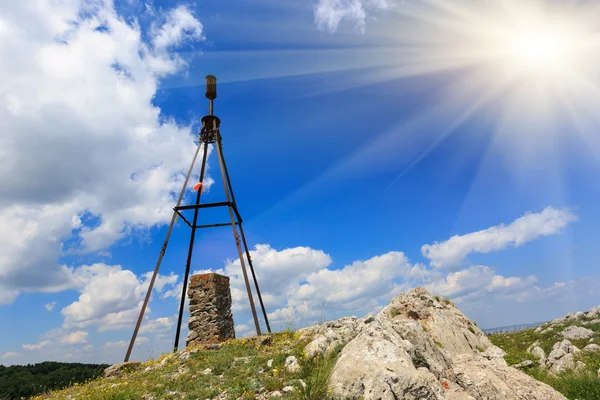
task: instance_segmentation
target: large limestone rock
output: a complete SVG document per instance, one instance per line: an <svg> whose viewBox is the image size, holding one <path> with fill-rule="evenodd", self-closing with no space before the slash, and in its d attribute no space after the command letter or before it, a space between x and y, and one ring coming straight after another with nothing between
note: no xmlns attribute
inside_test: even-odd
<svg viewBox="0 0 600 400"><path fill-rule="evenodd" d="M563 396L550 387L507 365L503 358L505 353L491 343L484 333L451 303L435 297L422 288L417 288L396 298L368 323L362 323L355 338L350 341L342 351L331 376L329 385L335 399L389 400L403 399L462 400L510 400L515 399L566 400Z"/></svg>
<svg viewBox="0 0 600 400"><path fill-rule="evenodd" d="M329 354L339 345L347 343L358 335L366 325L374 321L373 317L369 316L359 319L354 316L352 317L345 317L334 321L330 321L317 325L300 329L298 332L300 335L300 340L310 340L310 343L304 349L306 356L310 358L317 356L318 354L325 355Z"/></svg>
<svg viewBox="0 0 600 400"><path fill-rule="evenodd" d="M594 335L594 331L590 330L590 329L578 326L569 326L560 333L560 336L566 339L574 340L579 339L585 339L589 338Z"/></svg>
<svg viewBox="0 0 600 400"><path fill-rule="evenodd" d="M586 315L587 318L591 319L595 318L600 317L600 305L599 305L591 308Z"/></svg>
<svg viewBox="0 0 600 400"><path fill-rule="evenodd" d="M580 351L577 347L576 347L568 340L562 340L564 341L555 343L550 353L545 361L545 365L551 373L557 374L576 367L576 364L574 360L574 355Z"/></svg>
<svg viewBox="0 0 600 400"><path fill-rule="evenodd" d="M546 359L546 355L544 351L541 347L537 346L531 350L531 354L537 359L541 361Z"/></svg>
<svg viewBox="0 0 600 400"><path fill-rule="evenodd" d="M590 345L586 345L583 349L583 351L588 352L600 352L600 346L596 344L588 344Z"/></svg>

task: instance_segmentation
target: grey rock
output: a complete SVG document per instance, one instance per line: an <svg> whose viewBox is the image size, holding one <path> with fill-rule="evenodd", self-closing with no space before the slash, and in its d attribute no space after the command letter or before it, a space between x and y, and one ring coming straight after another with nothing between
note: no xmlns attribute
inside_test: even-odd
<svg viewBox="0 0 600 400"><path fill-rule="evenodd" d="M330 354L338 345L343 344L343 340L341 336L336 332L332 329L328 329L325 333L319 335L311 342L305 347L305 353L308 358L312 358L319 354L326 355Z"/></svg>
<svg viewBox="0 0 600 400"><path fill-rule="evenodd" d="M291 373L299 373L301 370L301 368L296 357L294 356L290 356L286 358L285 364L285 368Z"/></svg>
<svg viewBox="0 0 600 400"><path fill-rule="evenodd" d="M537 340L529 346L526 351L531 354L533 349L536 347L539 347L541 343L540 340Z"/></svg>
<svg viewBox="0 0 600 400"><path fill-rule="evenodd" d="M588 344L590 345L586 345L582 350L586 352L600 352L600 346L596 344Z"/></svg>
<svg viewBox="0 0 600 400"><path fill-rule="evenodd" d="M206 369L202 371L203 376L204 375L207 375L212 374L212 369L210 368L206 368Z"/></svg>
<svg viewBox="0 0 600 400"><path fill-rule="evenodd" d="M563 396L547 385L537 381L517 369L507 366L503 358L505 352L492 344L484 333L448 301L440 308L441 302L423 288L417 288L396 298L386 307L347 344L340 354L329 381L329 387L335 399L393 400L398 399L414 400L418 399L441 400L511 400L521 398L531 400L566 400Z"/></svg>
<svg viewBox="0 0 600 400"><path fill-rule="evenodd" d="M295 388L291 386L287 386L282 389L282 391L285 393L290 393L294 391L295 389Z"/></svg>
<svg viewBox="0 0 600 400"><path fill-rule="evenodd" d="M569 326L562 331L559 335L564 338L573 340L576 339L586 339L594 335L594 331L590 330L590 329L578 326Z"/></svg>
<svg viewBox="0 0 600 400"><path fill-rule="evenodd" d="M537 359L540 360L545 360L546 356L545 352L544 351L541 347L537 346L531 350L531 354Z"/></svg>
<svg viewBox="0 0 600 400"><path fill-rule="evenodd" d="M282 397L282 393L278 391L274 391L269 394L269 397Z"/></svg>
<svg viewBox="0 0 600 400"><path fill-rule="evenodd" d="M586 314L585 313L580 311L581 312L569 313L563 318L566 320L574 320L579 319L585 317Z"/></svg>
<svg viewBox="0 0 600 400"><path fill-rule="evenodd" d="M551 373L557 374L567 370L574 369L576 365L574 359L574 355L580 351L577 347L576 347L568 340L562 340L564 341L555 343L548 357L545 361L545 366Z"/></svg>
<svg viewBox="0 0 600 400"><path fill-rule="evenodd" d="M141 366L141 362L137 361L130 361L128 362L124 362L112 365L106 368L103 372L104 377L107 378L121 376L125 373L139 369Z"/></svg>
<svg viewBox="0 0 600 400"><path fill-rule="evenodd" d="M273 361L275 360L271 359L267 361L267 367L271 368L273 364Z"/></svg>
<svg viewBox="0 0 600 400"><path fill-rule="evenodd" d="M599 305L591 308L586 315L587 318L591 319L600 316L600 305Z"/></svg>
<svg viewBox="0 0 600 400"><path fill-rule="evenodd" d="M578 372L582 372L586 370L587 369L587 365L583 362L581 361L577 361L575 365L574 370Z"/></svg>
<svg viewBox="0 0 600 400"><path fill-rule="evenodd" d="M526 360L522 362L511 366L514 368L523 368L531 366L535 364L534 361L530 360Z"/></svg>

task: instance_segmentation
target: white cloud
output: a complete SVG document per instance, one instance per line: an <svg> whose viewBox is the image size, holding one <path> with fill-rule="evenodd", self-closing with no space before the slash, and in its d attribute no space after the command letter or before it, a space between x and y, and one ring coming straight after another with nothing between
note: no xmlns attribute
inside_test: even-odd
<svg viewBox="0 0 600 400"><path fill-rule="evenodd" d="M315 21L319 29L327 29L332 32L336 31L341 21L346 20L353 22L360 31L364 31L366 24L367 13L388 9L392 5L386 0L319 0L314 9Z"/></svg>
<svg viewBox="0 0 600 400"><path fill-rule="evenodd" d="M296 291L292 295L291 304L304 301L308 301L312 304L323 301L332 304L341 306L358 299L377 297L389 293L393 288L393 280L406 275L412 268L404 254L400 252L391 252L383 255L374 257L366 261L357 261L339 270L322 269L307 276L306 279L307 283L298 286Z"/></svg>
<svg viewBox="0 0 600 400"><path fill-rule="evenodd" d="M10 358L14 358L20 356L21 354L17 352L5 352L0 355L0 360L5 360Z"/></svg>
<svg viewBox="0 0 600 400"><path fill-rule="evenodd" d="M167 317L162 317L154 320L150 320L145 322L140 328L140 333L158 332L165 331L171 329L174 325L173 318ZM138 340L136 337L136 342Z"/></svg>
<svg viewBox="0 0 600 400"><path fill-rule="evenodd" d="M533 276L529 276L524 278L518 277L512 277L506 278L499 275L495 275L492 280L490 284L485 287L490 291L507 290L514 290L529 286L534 283L538 281L537 277Z"/></svg>
<svg viewBox="0 0 600 400"><path fill-rule="evenodd" d="M23 349L31 351L38 351L47 346L51 344L52 342L48 340L35 344L23 344L22 347Z"/></svg>
<svg viewBox="0 0 600 400"><path fill-rule="evenodd" d="M542 212L533 214L529 213L524 215L507 226L503 224L461 236L457 235L444 242L430 245L423 245L421 249L423 256L431 260L431 265L438 268L452 268L460 265L467 256L472 253L488 253L501 250L511 245L517 247L544 236L555 234L572 222L578 220L577 216L567 209L556 209L548 206Z"/></svg>
<svg viewBox="0 0 600 400"><path fill-rule="evenodd" d="M63 308L61 312L64 318L64 329L75 327L80 328L97 327L99 332L131 328L138 317L142 302L148 287L151 273L145 273L139 279L132 271L123 270L121 266L111 266L100 263L89 266L81 266L73 271L73 275L80 286L81 293L78 300ZM153 289L153 293L160 293L177 282L177 276L172 274L168 276L158 274ZM145 317L149 315L151 308L147 307Z"/></svg>
<svg viewBox="0 0 600 400"><path fill-rule="evenodd" d="M45 307L47 311L52 311L56 304L56 300L55 302L52 302L44 305L44 307Z"/></svg>
<svg viewBox="0 0 600 400"><path fill-rule="evenodd" d="M121 341L111 342L106 342L103 347L108 348L123 348L127 346L128 346L128 342L127 342L123 340L119 340ZM136 341L137 343L137 338Z"/></svg>
<svg viewBox="0 0 600 400"><path fill-rule="evenodd" d="M265 305L272 306L283 301L288 292L311 273L318 271L332 263L331 257L322 251L304 247L289 248L278 251L265 244L258 244L250 253ZM224 270L214 271L231 277L232 309L236 311L244 310L249 308L246 288L241 270L239 259L227 261ZM254 292L253 280L246 262L249 278ZM195 271L200 273L209 271Z"/></svg>
<svg viewBox="0 0 600 400"><path fill-rule="evenodd" d="M111 2L43 2L11 2L3 8L0 26L0 77L0 115L0 217L0 304L10 304L21 291L55 292L79 287L72 270L59 262L61 255L71 252L103 251L116 241L169 220L176 195L181 188L195 149L189 127L181 126L161 113L152 103L161 77L181 71L186 62L173 51L181 44L203 40L201 24L185 6L166 12L163 24L155 23L149 32L143 32L135 21L127 21L116 14Z"/></svg>
<svg viewBox="0 0 600 400"><path fill-rule="evenodd" d="M83 344L87 342L88 338L88 332L82 331L76 331L68 334L61 338L61 343L64 344L72 345L77 344Z"/></svg>
<svg viewBox="0 0 600 400"><path fill-rule="evenodd" d="M124 348L128 346L130 342L122 340L121 340L119 341L111 342L107 342L102 346L105 348ZM142 344L147 343L151 340L150 339L146 337L137 337L136 340L135 344L138 345Z"/></svg>
<svg viewBox="0 0 600 400"><path fill-rule="evenodd" d="M203 27L201 23L195 19L188 7L181 5L176 8L168 12L166 16L166 22L159 28L154 27L153 38L153 44L155 49L167 50L172 47L180 46L183 42L188 41L204 40L202 33Z"/></svg>
<svg viewBox="0 0 600 400"><path fill-rule="evenodd" d="M249 326L244 324L236 324L234 330L235 328L236 337L244 337L252 334L253 332Z"/></svg>

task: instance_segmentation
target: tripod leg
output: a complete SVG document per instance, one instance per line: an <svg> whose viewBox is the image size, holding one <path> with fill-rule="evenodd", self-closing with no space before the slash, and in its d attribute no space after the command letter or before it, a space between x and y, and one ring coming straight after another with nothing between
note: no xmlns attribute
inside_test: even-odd
<svg viewBox="0 0 600 400"><path fill-rule="evenodd" d="M224 156L222 160L224 170L232 200L239 220L239 226L241 235L249 265L261 307L267 329L270 334L271 330L266 311L264 305L252 262L242 226L242 221L240 216L238 212L234 194L231 183L226 164ZM223 152L220 141L219 143L221 155Z"/></svg>
<svg viewBox="0 0 600 400"><path fill-rule="evenodd" d="M161 249L157 263L154 270L153 275L150 281L147 293L140 312L124 361L129 361L130 356L147 306L153 287L157 275L170 238L170 237L177 215L175 210L164 242ZM200 142L197 148L188 172L182 189L178 199L176 207L179 206L182 200L190 177L198 155L202 143Z"/></svg>
<svg viewBox="0 0 600 400"><path fill-rule="evenodd" d="M237 231L231 203L228 207L235 241L241 265L249 300L252 313L255 324L257 335L261 335L261 331L255 308L254 302L248 278L243 255L240 244L240 240ZM220 138L217 138L215 147L217 151L217 157L219 161L222 179L226 196L227 202L231 202L226 178L224 169L223 158L220 143L221 143Z"/></svg>
<svg viewBox="0 0 600 400"><path fill-rule="evenodd" d="M266 326L269 333L271 333L271 329L263 302L256 276L254 270L249 251L242 226L242 222L240 220L239 227L248 262L251 272L259 300L261 307Z"/></svg>
<svg viewBox="0 0 600 400"><path fill-rule="evenodd" d="M186 262L186 266L181 297L177 327L174 348L174 352L178 350L180 333L184 307L188 280L190 269L192 255L195 237L196 227L198 215L198 210L196 207L194 214L188 254ZM205 143L202 163L201 165L200 182L203 182L207 158L208 143ZM200 199L202 191L198 190L196 201L196 205L200 204Z"/></svg>

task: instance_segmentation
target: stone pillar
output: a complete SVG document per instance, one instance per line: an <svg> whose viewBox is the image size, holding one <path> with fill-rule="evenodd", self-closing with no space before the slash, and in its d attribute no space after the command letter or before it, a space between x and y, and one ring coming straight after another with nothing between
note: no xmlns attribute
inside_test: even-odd
<svg viewBox="0 0 600 400"><path fill-rule="evenodd" d="M213 344L235 338L234 324L231 312L231 294L230 290L229 277L212 273L199 275L191 276L188 293L190 301L190 308L189 312L190 316L188 321L189 333L186 339L186 346L200 344Z"/></svg>

